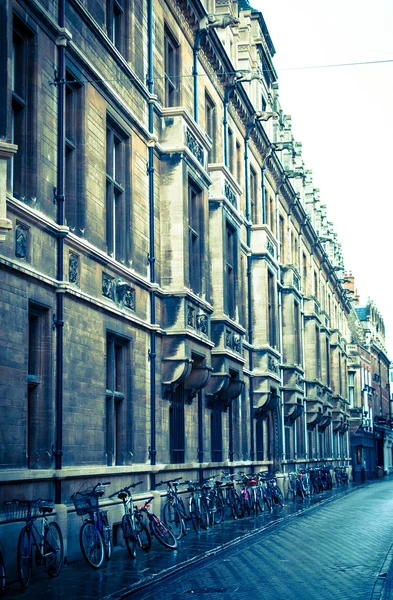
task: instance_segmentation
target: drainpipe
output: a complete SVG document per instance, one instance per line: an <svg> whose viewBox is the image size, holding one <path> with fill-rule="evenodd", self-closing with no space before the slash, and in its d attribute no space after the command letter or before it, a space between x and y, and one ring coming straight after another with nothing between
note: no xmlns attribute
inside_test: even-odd
<svg viewBox="0 0 393 600"><path fill-rule="evenodd" d="M251 241L251 219L250 210L249 187L249 156L248 152L249 146L249 140L251 129L256 125L252 121L246 128L244 157L245 165L245 196L246 218L246 243L248 248L247 263L247 279L248 301L248 340L250 345L249 360L250 377L249 386L249 399L250 421L250 458L253 462L255 458L254 425L253 390L253 352L252 348L253 340L253 322L252 299L252 260L250 247Z"/></svg>
<svg viewBox="0 0 393 600"><path fill-rule="evenodd" d="M149 451L150 463L152 466L156 464L156 356L156 333L153 329L151 333L149 358L150 362L150 445ZM148 154L148 166L147 166L149 194L149 250L150 282L155 284L155 246L154 223L155 216L154 189L154 146L149 143ZM147 83L149 94L152 95L154 91L153 66L153 0L148 0L148 66ZM153 133L154 127L154 107L152 98L150 98L148 110L148 123L149 133ZM151 324L154 325L156 320L156 311L155 307L156 293L152 288L150 295L150 306ZM155 474L151 472L151 489L155 490Z"/></svg>
<svg viewBox="0 0 393 600"><path fill-rule="evenodd" d="M67 43L67 36L65 30L65 0L59 0L58 11L58 25L63 31L55 41L58 48L58 66L55 81L58 97L58 121L57 132L58 136L57 157L57 185L54 200L57 204L57 224L59 228L57 235L57 281L62 282L64 278L64 238L66 234L64 227L64 175L65 143L65 50ZM55 468L57 472L62 469L63 443L63 344L64 326L63 301L64 297L62 289L58 289L56 296L56 313L53 324L56 331L56 443L52 450L55 461ZM62 500L61 495L61 479L55 479L55 503L60 504Z"/></svg>
<svg viewBox="0 0 393 600"><path fill-rule="evenodd" d="M283 370L282 366L283 362L283 339L282 316L282 301L281 280L280 282L281 274L280 263L281 259L280 246L278 243L278 257L277 255L278 269L277 275L278 281L278 316L279 338L279 350L281 355L280 378L280 410L281 424L282 432L281 430L282 450L282 461L285 460L286 454L285 429L284 404L283 399ZM276 225L277 239L280 239L279 224L279 191L276 194ZM279 190L282 184L277 188Z"/></svg>

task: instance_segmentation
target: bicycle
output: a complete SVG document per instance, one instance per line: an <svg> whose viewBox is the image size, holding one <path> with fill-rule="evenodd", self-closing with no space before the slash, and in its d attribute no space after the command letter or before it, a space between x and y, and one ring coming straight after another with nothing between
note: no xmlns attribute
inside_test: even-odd
<svg viewBox="0 0 393 600"><path fill-rule="evenodd" d="M346 471L345 467L339 466L334 469L335 474L335 478L337 486L342 485L346 485L348 482L348 475Z"/></svg>
<svg viewBox="0 0 393 600"><path fill-rule="evenodd" d="M229 511L230 515L235 520L244 516L241 500L239 495L235 488L235 483L233 480L236 475L222 471L221 473L224 478L224 481L216 481L215 483L218 497L220 497L224 505L224 513ZM226 491L224 495L223 489Z"/></svg>
<svg viewBox="0 0 393 600"><path fill-rule="evenodd" d="M166 526L172 530L177 540L178 540L184 535L186 535L186 526L185 521L189 519L182 499L179 495L177 488L179 480L183 478L178 476L178 478L157 483L156 487L163 485L167 485L167 498L163 508L163 520Z"/></svg>
<svg viewBox="0 0 393 600"><path fill-rule="evenodd" d="M209 526L214 524L218 524L222 522L224 515L224 505L221 499L217 494L216 487L212 488L212 486L208 484L215 477L211 477L201 481L199 483L201 487L201 502L205 504L207 508L209 516Z"/></svg>
<svg viewBox="0 0 393 600"><path fill-rule="evenodd" d="M266 492L268 497L273 505L280 505L282 508L284 505L284 501L283 494L278 484L277 479L273 473L267 472L262 472L258 475L266 482Z"/></svg>
<svg viewBox="0 0 393 600"><path fill-rule="evenodd" d="M0 551L0 597L4 595L6 590L6 570L2 552Z"/></svg>
<svg viewBox="0 0 393 600"><path fill-rule="evenodd" d="M289 488L288 493L291 491L293 495L293 500L295 500L296 496L301 496L302 500L310 495L309 487L306 480L308 476L304 470L300 471L292 471L288 473L288 476L290 484Z"/></svg>
<svg viewBox="0 0 393 600"><path fill-rule="evenodd" d="M17 553L17 567L19 580L22 588L27 588L30 580L32 569L33 546L35 546L35 562L38 566L43 562L46 571L51 578L57 577L63 565L64 555L63 537L59 525L54 521L49 522L47 516L53 512L54 506L52 502L39 499L32 501L14 499L4 503L5 514L8 521L25 520L26 524L21 530L18 538ZM35 522L37 518L41 518L41 530L37 528Z"/></svg>
<svg viewBox="0 0 393 600"><path fill-rule="evenodd" d="M140 513L141 512L145 513L147 517L149 522L150 534L156 538L159 543L168 548L174 550L178 546L176 537L170 529L166 527L159 517L153 513L149 510L150 506L150 502L155 498L152 496L146 500L143 506L138 509Z"/></svg>
<svg viewBox="0 0 393 600"><path fill-rule="evenodd" d="M209 527L209 513L205 498L202 498L200 482L190 480L188 482L188 490L191 494L188 501L188 508L193 527L196 533L199 534L202 529L207 530Z"/></svg>
<svg viewBox="0 0 393 600"><path fill-rule="evenodd" d="M144 524L142 514L134 507L133 498L130 489L136 487L144 482L139 481L113 493L108 497L112 499L115 495L123 502L124 514L122 518L122 528L124 540L129 554L132 559L136 559L136 549L138 545L145 552L149 551L151 547L151 536L145 524Z"/></svg>
<svg viewBox="0 0 393 600"><path fill-rule="evenodd" d="M86 491L78 491L71 496L76 512L80 516L88 515L81 527L79 536L82 553L87 563L93 568L98 569L102 564L105 556L108 561L112 553L112 545L111 528L108 521L107 511L100 510L99 505L99 498L103 496L104 492L104 487L110 485L110 482L98 483L91 489Z"/></svg>

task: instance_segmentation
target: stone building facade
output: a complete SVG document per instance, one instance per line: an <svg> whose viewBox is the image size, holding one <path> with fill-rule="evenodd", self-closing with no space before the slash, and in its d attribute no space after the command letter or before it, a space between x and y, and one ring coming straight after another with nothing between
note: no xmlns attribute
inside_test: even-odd
<svg viewBox="0 0 393 600"><path fill-rule="evenodd" d="M87 482L110 478L114 490L138 477L153 491L157 477L183 476L184 480L220 473L222 469L237 471L273 470L281 475L297 466L350 464L348 374L349 315L354 311L343 284L342 250L310 172L303 163L301 144L293 139L290 118L281 108L273 60L275 49L262 14L243 0L110 0L101 3L93 0L7 0L1 71L7 81L1 112L0 184L1 352L2 419L0 444L1 500L18 495L51 497L71 515L70 495Z"/></svg>

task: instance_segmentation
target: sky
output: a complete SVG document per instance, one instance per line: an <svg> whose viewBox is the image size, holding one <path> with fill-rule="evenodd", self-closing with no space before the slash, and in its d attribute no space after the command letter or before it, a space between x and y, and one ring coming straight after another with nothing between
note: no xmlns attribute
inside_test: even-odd
<svg viewBox="0 0 393 600"><path fill-rule="evenodd" d="M312 170L314 186L320 189L321 204L326 204L328 220L332 221L342 247L345 270L353 273L362 306L371 298L382 315L385 325L388 356L393 361L393 280L390 268L392 263L393 213L392 207L393 159L393 0L332 0L325 2L317 0L250 0L251 5L262 12L276 51L273 61L277 72L281 107L285 113L292 115L292 129L295 140L302 142L305 167ZM349 63L371 63L344 66Z"/></svg>

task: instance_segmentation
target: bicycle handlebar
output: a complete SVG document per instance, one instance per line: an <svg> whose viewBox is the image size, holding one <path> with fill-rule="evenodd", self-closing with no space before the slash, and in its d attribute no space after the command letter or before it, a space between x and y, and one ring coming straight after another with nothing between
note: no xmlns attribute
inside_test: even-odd
<svg viewBox="0 0 393 600"><path fill-rule="evenodd" d="M130 491L129 493L130 488L131 488L135 487L143 483L143 481L138 481L140 482L136 482L115 492L108 496L108 498L111 498L121 493L121 492L125 492L130 495Z"/></svg>

